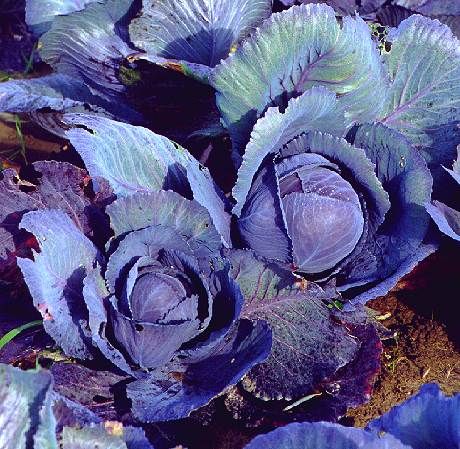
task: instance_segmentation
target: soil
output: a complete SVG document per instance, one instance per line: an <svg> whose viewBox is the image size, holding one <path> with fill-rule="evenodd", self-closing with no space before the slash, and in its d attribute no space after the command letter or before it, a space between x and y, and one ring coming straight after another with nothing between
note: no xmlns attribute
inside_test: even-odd
<svg viewBox="0 0 460 449"><path fill-rule="evenodd" d="M384 346L381 372L375 386L374 393L369 403L348 413L345 423L363 427L370 420L384 413L396 404L406 399L418 390L422 384L429 382L437 382L445 393L450 394L460 391L460 306L458 288L458 281L460 277L460 265L458 255L458 245L452 244L443 248L425 261L412 273L401 281L393 291L385 297L369 302L369 306L388 318L381 322L396 336L383 342Z"/></svg>

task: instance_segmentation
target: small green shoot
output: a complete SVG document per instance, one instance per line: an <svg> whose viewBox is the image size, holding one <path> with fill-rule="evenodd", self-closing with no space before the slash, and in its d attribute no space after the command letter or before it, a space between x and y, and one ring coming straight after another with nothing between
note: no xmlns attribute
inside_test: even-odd
<svg viewBox="0 0 460 449"><path fill-rule="evenodd" d="M335 309L342 310L344 305L343 304L342 302L338 300L335 300L328 304L327 303L327 307L330 309L337 308Z"/></svg>
<svg viewBox="0 0 460 449"><path fill-rule="evenodd" d="M1 338L0 339L0 350L17 336L21 333L26 330L35 327L40 326L44 323L43 322L42 320L37 320L25 324L13 329L8 332Z"/></svg>
<svg viewBox="0 0 460 449"><path fill-rule="evenodd" d="M23 75L27 75L31 73L33 71L34 65L34 58L35 52L37 49L37 45L35 44L32 49L30 54L27 58L23 53L23 57L25 64L25 68L23 72Z"/></svg>
<svg viewBox="0 0 460 449"><path fill-rule="evenodd" d="M20 153L22 156L25 162L27 163L26 150L26 145L24 136L22 132L22 123L18 115L16 115L15 118L15 124L17 137L20 147Z"/></svg>
<svg viewBox="0 0 460 449"><path fill-rule="evenodd" d="M4 82L10 80L10 74L6 73L8 72L0 71L0 82Z"/></svg>
<svg viewBox="0 0 460 449"><path fill-rule="evenodd" d="M131 86L136 84L140 82L141 80L141 76L139 72L135 70L125 66L121 66L120 68L119 75L122 83L127 86Z"/></svg>

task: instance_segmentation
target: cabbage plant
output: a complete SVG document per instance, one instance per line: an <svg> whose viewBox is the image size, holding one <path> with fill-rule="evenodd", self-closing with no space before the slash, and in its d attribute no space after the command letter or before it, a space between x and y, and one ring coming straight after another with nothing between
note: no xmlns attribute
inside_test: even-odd
<svg viewBox="0 0 460 449"><path fill-rule="evenodd" d="M345 299L362 302L386 293L405 274L436 248L428 234L429 218L423 206L431 199L432 179L427 167L438 177L440 164L450 161L460 140L458 124L460 117L457 98L460 91L458 41L447 26L418 15L412 16L387 34L392 49L380 56L367 25L358 17L347 17L339 24L331 7L321 4L306 4L272 15L235 53L215 68L212 79L223 121L232 138L234 160L238 169L238 179L233 191L240 246L250 248L260 255L287 264L311 280L333 281Z"/></svg>
<svg viewBox="0 0 460 449"><path fill-rule="evenodd" d="M72 115L66 118L71 127L67 136L81 154L93 178L104 175L118 198L106 208L113 236L105 248L97 247L84 234L78 218L58 209L44 209L27 212L19 225L36 237L40 251L33 254L33 259L17 258L36 307L42 314L46 330L66 354L83 360L105 358L132 378L126 389L134 414L141 421L161 421L182 418L240 380L250 368L267 357L271 346L271 331L265 322L239 318L243 301L240 289L230 276L228 264L213 269L212 261L226 242L216 228L225 225L226 213L212 182L185 151L168 140L145 129L90 116ZM210 202L213 196L214 217L197 200L207 198ZM124 132L117 145L111 145L110 139L118 139L117 132ZM132 159L119 158L130 148ZM105 226L103 220L93 226Z"/></svg>
<svg viewBox="0 0 460 449"><path fill-rule="evenodd" d="M275 430L267 434L258 436L247 445L245 449L320 449L324 448L345 449L365 448L380 449L453 449L458 448L460 441L460 395L445 396L436 384L424 384L418 393L403 403L394 407L381 417L370 422L366 429L352 428L325 422L317 422L293 423Z"/></svg>
<svg viewBox="0 0 460 449"><path fill-rule="evenodd" d="M352 144L343 139L324 132L314 131L319 127L329 132L344 120L339 117L340 106L332 93L322 88L312 88L300 97L291 100L283 113L272 107L255 125L240 168L238 180L233 192L237 201L234 211L238 216L237 226L242 245L249 247L262 256L291 265L293 270L303 274L312 280L333 281L345 299L362 302L384 294L405 274L436 248L426 240L430 219L423 206L431 198L432 178L424 160L405 137L381 124L361 126L351 138Z"/></svg>

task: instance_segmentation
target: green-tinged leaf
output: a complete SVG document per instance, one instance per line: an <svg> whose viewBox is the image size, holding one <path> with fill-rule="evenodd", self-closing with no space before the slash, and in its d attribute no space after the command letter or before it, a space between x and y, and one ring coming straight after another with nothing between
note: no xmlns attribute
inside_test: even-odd
<svg viewBox="0 0 460 449"><path fill-rule="evenodd" d="M384 56L391 80L391 86L380 121L390 127L397 129L409 138L422 152L429 165L450 164L455 155L455 148L460 142L460 47L459 41L452 34L449 28L436 20L432 20L415 14L402 22L398 28L391 31L388 37L392 44L390 52Z"/></svg>
<svg viewBox="0 0 460 449"><path fill-rule="evenodd" d="M45 330L57 341L67 355L84 359L91 356L87 346L90 342L84 330L87 318L83 304L81 292L83 280L87 272L92 270L98 252L91 241L87 238L66 213L60 210L49 209L29 212L22 219L20 226L33 234L36 238L40 246L40 253L34 252L34 260L23 258L18 258L18 264L21 269L33 299L35 307L43 314Z"/></svg>
<svg viewBox="0 0 460 449"><path fill-rule="evenodd" d="M241 316L255 320L266 320L272 329L273 335L272 353L267 360L251 370L243 381L243 387L257 396L267 400L272 399L297 399L311 393L320 382L331 376L340 368L353 360L359 347L356 340L348 334L345 328L332 320L329 310L320 300L331 297L315 283L305 284L290 272L274 264L255 258L250 251L232 251L227 254L232 266L231 272L240 286L245 299Z"/></svg>
<svg viewBox="0 0 460 449"><path fill-rule="evenodd" d="M134 44L139 48L147 52L148 56L153 58L158 57L185 61L212 67L228 56L231 47L245 37L263 20L271 14L272 0L143 0L143 7L140 16L132 21L130 25L130 37Z"/></svg>
<svg viewBox="0 0 460 449"><path fill-rule="evenodd" d="M0 448L6 449L58 449L55 433L56 429L56 422L51 410L51 402L52 376L46 371L30 371L26 372L14 367L1 364L0 369Z"/></svg>
<svg viewBox="0 0 460 449"><path fill-rule="evenodd" d="M160 191L155 193L145 194L138 194L118 199L106 208L111 221L111 225L116 237L128 232L142 229L150 226L154 227L159 225L171 228L181 235L191 248L199 254L211 254L219 250L221 246L221 240L212 223L208 212L195 201L191 201L183 198L174 192L166 191Z"/></svg>
<svg viewBox="0 0 460 449"><path fill-rule="evenodd" d="M132 51L125 41L119 34L119 30L116 24L129 10L134 0L107 0L102 3L94 2L86 5L85 9L65 15L55 17L48 32L43 35L40 41L40 57L56 71L82 81L91 89L92 93L112 101L122 101L119 95L125 88L118 75L121 63Z"/></svg>
<svg viewBox="0 0 460 449"><path fill-rule="evenodd" d="M255 174L266 156L279 150L282 146L301 133L314 130L340 136L346 129L344 114L335 94L323 87L319 86L306 91L301 97L291 99L286 109L283 113L276 107L269 108L265 114L255 125L251 134L251 138L245 150L242 163L238 173L238 181L233 191L233 195L237 202L233 212L239 215L243 206Z"/></svg>
<svg viewBox="0 0 460 449"><path fill-rule="evenodd" d="M40 34L48 29L54 18L59 15L65 15L84 9L88 3L98 2L102 3L104 0L47 0L45 7L42 0L27 0L26 3L26 17L25 17L27 25L33 29L36 33Z"/></svg>
<svg viewBox="0 0 460 449"><path fill-rule="evenodd" d="M361 18L344 17L341 27L336 19L334 9L322 4L310 4L293 7L286 11L274 14L229 58L216 67L212 82L217 91L217 102L223 116L223 120L233 139L235 151L242 152L254 124L269 106L286 106L289 99L302 93L314 86L322 85L340 95L339 102L345 111L347 123L371 121L379 114L383 101L383 96L374 94L385 90L386 82L383 66L367 25Z"/></svg>
<svg viewBox="0 0 460 449"><path fill-rule="evenodd" d="M214 183L207 169L203 167L184 149L172 141L145 128L128 125L100 117L78 114L65 115L65 121L74 127L67 132L67 136L82 158L92 177L102 177L108 180L116 195L122 198L137 193L150 193L162 190L173 190L186 197L192 196L199 203L208 210L214 224L221 235L224 243L229 245L230 239L229 223L231 218L225 211L225 200L218 188Z"/></svg>

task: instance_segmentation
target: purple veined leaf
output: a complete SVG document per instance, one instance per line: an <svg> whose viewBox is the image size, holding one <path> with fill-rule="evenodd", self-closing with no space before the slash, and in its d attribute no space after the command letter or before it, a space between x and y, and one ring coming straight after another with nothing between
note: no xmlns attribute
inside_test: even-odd
<svg viewBox="0 0 460 449"><path fill-rule="evenodd" d="M87 312L81 293L81 288L85 275L92 270L97 257L97 250L93 244L62 210L48 209L29 212L22 218L20 226L33 234L37 240L40 248L40 253L33 251L34 260L23 258L18 258L17 263L21 270L34 302L34 306L40 311L44 319L44 327L47 332L54 340L58 341L66 354L82 359L91 358L90 344L90 337L85 329L85 324L87 320Z"/></svg>
<svg viewBox="0 0 460 449"><path fill-rule="evenodd" d="M101 177L107 179L117 196L125 197L138 193L149 193L161 190L173 190L187 198L192 197L200 204L207 209L216 228L220 234L224 245L230 246L230 215L226 212L227 201L207 170L183 148L168 139L145 128L133 126L99 117L80 114L70 114L65 116L65 121L73 127L65 134L79 153L92 177Z"/></svg>
<svg viewBox="0 0 460 449"><path fill-rule="evenodd" d="M69 14L73 12L82 10L89 4L95 2L103 3L104 0L55 0L47 1L46 7L41 0L26 0L26 15L25 19L28 26L32 28L35 34L40 35L48 30L53 20L56 16Z"/></svg>
<svg viewBox="0 0 460 449"><path fill-rule="evenodd" d="M23 214L28 211L51 208L63 210L69 215L80 230L87 235L92 235L92 230L90 225L91 211L97 212L93 209L95 205L85 193L83 186L87 175L85 171L68 163L64 163L52 161L35 162L32 166L35 172L32 177L21 179L20 175L13 169L4 170L0 182L0 230L4 236L0 245L0 273L15 264L15 256L29 256L30 248L35 246L35 242L30 239L31 235L19 229L19 223Z"/></svg>
<svg viewBox="0 0 460 449"><path fill-rule="evenodd" d="M108 314L105 300L110 294L107 289L105 281L99 272L94 270L86 276L83 282L83 299L86 305L88 312L88 323L91 333L92 342L101 352L105 357L121 370L130 375L134 376L134 372L127 362L125 356L107 339L107 332Z"/></svg>
<svg viewBox="0 0 460 449"><path fill-rule="evenodd" d="M0 108L3 112L18 113L27 113L47 108L57 111L64 111L73 108L83 106L85 102L90 103L91 94L87 87L81 83L65 75L53 74L41 78L37 78L29 80L13 80L4 82L0 84Z"/></svg>
<svg viewBox="0 0 460 449"><path fill-rule="evenodd" d="M281 112L277 107L269 108L263 117L258 120L251 133L250 141L246 147L238 174L238 180L233 190L233 195L237 202L232 212L239 216L250 188L254 176L265 157L270 154L275 154L284 144L300 134L310 131L319 131L339 136L343 135L347 127L343 111L334 93L323 87L318 86L304 92L300 97L291 99L285 111Z"/></svg>
<svg viewBox="0 0 460 449"><path fill-rule="evenodd" d="M289 99L299 95L314 86L324 86L340 95L339 103L345 112L348 123L372 121L379 113L383 104L383 97L374 95L375 90L385 91L387 83L383 66L367 25L361 18L345 17L341 27L335 17L334 9L322 4L314 5L293 6L287 11L274 14L230 57L217 66L212 77L212 84L217 90L217 103L222 115L224 124L228 129L233 140L235 154L241 154L249 139L250 133L258 118L271 106L286 107Z"/></svg>
<svg viewBox="0 0 460 449"><path fill-rule="evenodd" d="M450 397L443 394L438 385L434 384L424 384L419 392L401 404L396 406L381 417L370 422L367 429L377 433L384 432L393 436L414 449L458 449L460 442L460 393Z"/></svg>
<svg viewBox="0 0 460 449"><path fill-rule="evenodd" d="M359 345L346 329L335 322L329 310L321 301L331 299L328 293L313 283L308 283L303 289L301 280L289 271L274 264L255 258L251 251L229 251L227 256L231 264L231 273L242 289L245 300L241 316L248 319L263 319L271 326L273 334L273 344L272 351L268 359L251 370L242 382L243 387L257 397L267 400L283 400L294 401L313 392L318 385L352 360L358 352Z"/></svg>
<svg viewBox="0 0 460 449"><path fill-rule="evenodd" d="M30 371L26 372L8 365L0 364L0 430L0 447L7 449L25 449L31 447L39 449L58 449L58 444L56 438L56 421L51 411L52 399L52 377L47 371Z"/></svg>
<svg viewBox="0 0 460 449"><path fill-rule="evenodd" d="M55 17L49 30L40 39L40 55L44 62L50 65L56 72L67 75L82 82L88 86L92 93L110 102L123 102L125 97L121 96L126 89L118 75L122 61L133 52L122 36L117 24L130 10L133 0L108 0L103 3L95 2L88 4L84 10L75 12L71 14Z"/></svg>
<svg viewBox="0 0 460 449"><path fill-rule="evenodd" d="M246 372L256 364L266 359L270 351L271 343L271 333L267 325L262 321L254 323L248 320L241 320L219 344L214 347L211 354L199 361L183 367L177 372L166 372L154 374L144 380L137 380L127 386L127 393L132 402L132 408L135 417L143 422L169 421L187 417L192 411L209 403L212 399L225 391L225 389L239 382Z"/></svg>
<svg viewBox="0 0 460 449"><path fill-rule="evenodd" d="M406 136L422 153L430 167L436 167L440 164L448 165L455 156L455 148L460 142L460 130L458 126L460 119L460 43L448 27L435 20L418 15L414 15L403 21L398 28L390 30L387 40L391 42L391 51L383 56L390 76L391 84L386 99L383 111L379 116L379 121L389 127L396 129Z"/></svg>
<svg viewBox="0 0 460 449"><path fill-rule="evenodd" d="M258 254L269 259L277 260L286 263L291 263L293 259L292 254L292 242L288 234L287 226L281 204L278 182L274 165L270 160L259 170L253 181L238 222L238 229L243 245L252 249Z"/></svg>
<svg viewBox="0 0 460 449"><path fill-rule="evenodd" d="M293 423L275 430L267 434L258 436L251 441L244 449L360 449L412 449L401 443L390 435L379 436L357 428L351 428L325 422L307 423Z"/></svg>
<svg viewBox="0 0 460 449"><path fill-rule="evenodd" d="M130 23L129 32L131 40L135 46L146 52L142 58L161 65L173 65L181 67L183 72L205 80L210 73L207 68L216 66L220 61L228 56L233 46L237 45L265 19L271 14L272 0L236 0L232 1L218 0L163 0L159 1L143 0L141 14Z"/></svg>

